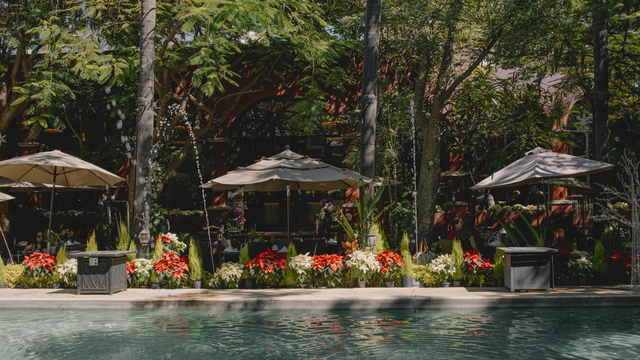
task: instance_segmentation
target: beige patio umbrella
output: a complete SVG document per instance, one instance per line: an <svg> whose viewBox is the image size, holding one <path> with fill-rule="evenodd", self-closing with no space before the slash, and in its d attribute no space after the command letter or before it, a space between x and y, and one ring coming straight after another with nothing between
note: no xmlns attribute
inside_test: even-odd
<svg viewBox="0 0 640 360"><path fill-rule="evenodd" d="M55 150L22 156L0 161L0 176L19 182L30 182L46 184L51 184L51 200L48 233L48 238L50 237L54 195L56 185L68 186L110 186L125 180L120 177L90 163L73 156Z"/></svg>
<svg viewBox="0 0 640 360"><path fill-rule="evenodd" d="M288 237L290 238L291 231L290 226L290 190L317 190L324 191L358 187L359 181L368 183L373 180L349 170L333 166L294 152L288 149L269 158L264 158L249 166L239 168L204 184L200 187L224 190L240 188L255 191L287 191L287 217Z"/></svg>
<svg viewBox="0 0 640 360"><path fill-rule="evenodd" d="M614 165L607 163L555 152L537 147L531 151L527 152L525 156L476 184L470 189L479 190L493 188L500 188L518 186L536 182L547 179L561 178L582 176L597 173L611 169Z"/></svg>

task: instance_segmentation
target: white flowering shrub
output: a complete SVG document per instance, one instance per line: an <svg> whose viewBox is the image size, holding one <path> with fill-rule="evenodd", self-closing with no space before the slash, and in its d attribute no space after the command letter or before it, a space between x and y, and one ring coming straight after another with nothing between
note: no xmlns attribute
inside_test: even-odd
<svg viewBox="0 0 640 360"><path fill-rule="evenodd" d="M293 269L296 275L298 283L301 284L306 282L310 280L312 276L312 257L307 254L302 254L289 258L289 265L291 269Z"/></svg>
<svg viewBox="0 0 640 360"><path fill-rule="evenodd" d="M350 254L349 259L345 262L345 266L349 268L353 275L357 280L365 280L369 278L380 271L380 266L376 257L372 252L356 250Z"/></svg>
<svg viewBox="0 0 640 360"><path fill-rule="evenodd" d="M66 261L65 263L57 265L56 271L58 275L60 281L66 285L64 286L75 286L77 279L77 259L73 258Z"/></svg>
<svg viewBox="0 0 640 360"><path fill-rule="evenodd" d="M173 252L179 255L185 250L187 246L184 242L180 241L177 235L173 233L168 233L164 234L160 234L158 238L162 239L163 247L165 252Z"/></svg>
<svg viewBox="0 0 640 360"><path fill-rule="evenodd" d="M451 254L444 254L439 256L435 259L429 264L428 270L434 273L438 274L438 277L441 282L448 282L452 277L456 270L455 267L455 262Z"/></svg>
<svg viewBox="0 0 640 360"><path fill-rule="evenodd" d="M135 259L131 262L134 264L134 270L133 277L139 285L144 285L148 283L151 276L153 269L154 271L153 261L148 259Z"/></svg>
<svg viewBox="0 0 640 360"><path fill-rule="evenodd" d="M221 289L225 289L238 288L240 283L241 278L243 273L243 265L236 263L226 262L216 271L209 283L209 287Z"/></svg>

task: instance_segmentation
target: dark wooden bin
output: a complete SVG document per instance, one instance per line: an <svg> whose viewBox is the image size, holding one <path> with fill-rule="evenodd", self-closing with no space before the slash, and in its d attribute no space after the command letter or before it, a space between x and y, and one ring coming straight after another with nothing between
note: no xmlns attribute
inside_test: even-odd
<svg viewBox="0 0 640 360"><path fill-rule="evenodd" d="M541 247L498 247L497 249L505 253L504 257L505 287L509 288L511 292L518 290L545 290L548 292L554 287L553 280L553 254L557 249Z"/></svg>
<svg viewBox="0 0 640 360"><path fill-rule="evenodd" d="M116 292L127 290L126 255L137 251L94 251L90 252L84 252L72 253L67 256L78 258L77 271L77 294L107 294L112 295Z"/></svg>

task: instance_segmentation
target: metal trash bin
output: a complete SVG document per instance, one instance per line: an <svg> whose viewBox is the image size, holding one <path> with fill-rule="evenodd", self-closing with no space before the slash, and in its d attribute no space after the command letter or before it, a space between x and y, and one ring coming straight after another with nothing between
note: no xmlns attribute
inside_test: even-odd
<svg viewBox="0 0 640 360"><path fill-rule="evenodd" d="M504 252L504 274L505 287L509 288L511 292L518 290L545 290L548 292L554 287L553 280L554 276L553 269L553 254L557 249L542 247L498 247L497 249Z"/></svg>
<svg viewBox="0 0 640 360"><path fill-rule="evenodd" d="M107 294L112 295L116 292L127 290L126 255L137 251L91 251L89 252L68 253L68 257L75 257L78 259L77 268L77 294Z"/></svg>

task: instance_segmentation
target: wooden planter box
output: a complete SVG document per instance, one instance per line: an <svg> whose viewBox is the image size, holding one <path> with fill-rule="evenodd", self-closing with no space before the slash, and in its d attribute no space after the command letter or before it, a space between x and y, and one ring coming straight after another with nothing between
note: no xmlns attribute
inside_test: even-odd
<svg viewBox="0 0 640 360"><path fill-rule="evenodd" d="M127 286L126 261L126 254L134 253L137 251L95 251L91 252L82 252L69 254L68 256L78 258L77 271L77 294L107 294L112 295L116 292L126 290Z"/></svg>
<svg viewBox="0 0 640 360"><path fill-rule="evenodd" d="M553 286L553 253L558 251L556 249L540 247L500 247L497 249L504 252L504 274L505 287L509 288L511 292L518 290L546 290L548 293Z"/></svg>

